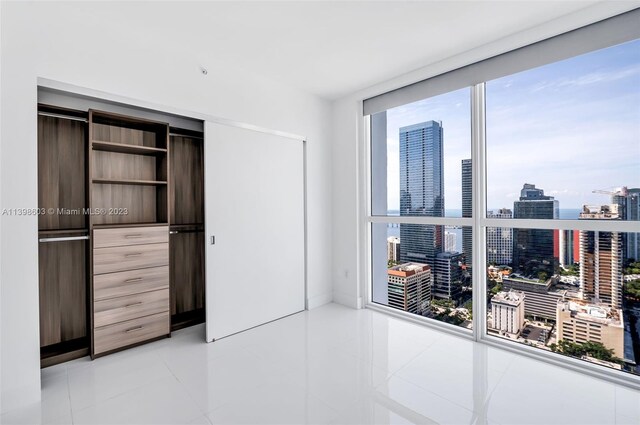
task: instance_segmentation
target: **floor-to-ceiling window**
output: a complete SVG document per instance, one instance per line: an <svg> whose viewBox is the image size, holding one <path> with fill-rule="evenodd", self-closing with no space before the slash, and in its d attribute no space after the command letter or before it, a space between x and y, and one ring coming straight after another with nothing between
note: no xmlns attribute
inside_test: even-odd
<svg viewBox="0 0 640 425"><path fill-rule="evenodd" d="M371 156L373 171L372 215L379 219L372 225L373 281L373 302L420 316L471 329L472 325L472 277L470 272L471 246L471 169L467 166L471 153L471 89L465 88L380 112L371 116L372 141Z"/></svg>
<svg viewBox="0 0 640 425"><path fill-rule="evenodd" d="M368 191L366 210L370 304L456 330L464 327L476 338L556 359L565 358L567 363L595 373L621 371L640 385L640 366L640 47L639 30L634 28L640 13L638 10L366 100L364 108L368 130L367 161Z"/></svg>

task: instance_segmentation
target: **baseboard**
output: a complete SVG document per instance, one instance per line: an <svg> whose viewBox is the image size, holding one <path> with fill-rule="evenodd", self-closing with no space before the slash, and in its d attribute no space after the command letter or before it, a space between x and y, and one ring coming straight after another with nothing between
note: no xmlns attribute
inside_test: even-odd
<svg viewBox="0 0 640 425"><path fill-rule="evenodd" d="M352 295L345 294L340 292L333 292L333 302L352 308L356 309L360 309L363 307L362 302L362 298Z"/></svg>
<svg viewBox="0 0 640 425"><path fill-rule="evenodd" d="M307 298L307 310L311 310L321 306L333 302L333 293L330 292Z"/></svg>

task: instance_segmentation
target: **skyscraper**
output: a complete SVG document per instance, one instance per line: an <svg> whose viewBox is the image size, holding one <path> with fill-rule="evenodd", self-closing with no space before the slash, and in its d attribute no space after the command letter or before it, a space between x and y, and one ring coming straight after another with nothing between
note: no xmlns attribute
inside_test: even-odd
<svg viewBox="0 0 640 425"><path fill-rule="evenodd" d="M455 252L456 250L457 241L457 237L456 233L445 231L444 236L445 234L445 241L444 245L445 249L443 249L447 252Z"/></svg>
<svg viewBox="0 0 640 425"><path fill-rule="evenodd" d="M513 247L513 229L508 227L502 227L498 228L494 227L487 227L487 262L502 265L508 265L512 263ZM496 212L492 211L487 211L487 218L512 218L513 214L511 210L503 208Z"/></svg>
<svg viewBox="0 0 640 425"><path fill-rule="evenodd" d="M602 303L616 309L622 308L623 270L623 241L621 232L580 231L580 288L584 299L590 302ZM615 220L620 220L618 203L596 207L584 206L583 211L580 215L580 219Z"/></svg>
<svg viewBox="0 0 640 425"><path fill-rule="evenodd" d="M558 230L559 242L559 265L565 268L572 266L575 263L579 263L579 231L575 230Z"/></svg>
<svg viewBox="0 0 640 425"><path fill-rule="evenodd" d="M627 208L626 219L629 220L640 221L640 188L628 189ZM640 261L640 233L627 233L627 249L626 258L635 260L636 261Z"/></svg>
<svg viewBox="0 0 640 425"><path fill-rule="evenodd" d="M432 293L433 297L447 300L458 301L461 295L462 289L463 270L462 253L444 252L436 255L435 263L433 269L434 282L432 288Z"/></svg>
<svg viewBox="0 0 640 425"><path fill-rule="evenodd" d="M558 261L554 254L554 231L543 229L528 229L514 228L513 265L514 269L528 276L537 276L543 273L549 278L556 270ZM559 202L550 196L545 196L543 190L536 187L532 184L524 183L519 200L514 202L514 218L519 219L525 218L532 219L557 219L559 215Z"/></svg>
<svg viewBox="0 0 640 425"><path fill-rule="evenodd" d="M443 154L443 130L440 122L429 121L400 128L399 132L400 150L400 216L423 216L440 217L444 216ZM414 262L432 265L437 254L443 250L443 226L402 223L400 227L400 262Z"/></svg>
<svg viewBox="0 0 640 425"><path fill-rule="evenodd" d="M611 194L611 204L618 205L618 211L619 219L624 220L630 220L628 213L630 212L628 207L630 200L628 188L625 186L616 188ZM628 242L628 237L627 233L621 233L622 241L622 259L629 258L627 251L628 251L627 240Z"/></svg>
<svg viewBox="0 0 640 425"><path fill-rule="evenodd" d="M391 236L387 238L387 261L392 261L390 262L398 263L400 254L400 244L401 246L400 239L397 237Z"/></svg>
<svg viewBox="0 0 640 425"><path fill-rule="evenodd" d="M472 159L463 159L461 163L462 181L461 179L462 189L462 217L472 218ZM465 262L468 266L472 264L472 228L466 225L462 230L462 252L465 258Z"/></svg>

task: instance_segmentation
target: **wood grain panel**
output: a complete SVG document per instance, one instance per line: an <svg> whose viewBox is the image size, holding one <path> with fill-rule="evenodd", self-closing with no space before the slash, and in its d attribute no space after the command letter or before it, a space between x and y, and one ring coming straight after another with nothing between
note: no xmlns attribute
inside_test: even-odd
<svg viewBox="0 0 640 425"><path fill-rule="evenodd" d="M98 328L104 326L113 324L153 314L169 311L169 288L159 290L103 300L94 302L94 327Z"/></svg>
<svg viewBox="0 0 640 425"><path fill-rule="evenodd" d="M86 261L86 247L87 241L83 240L76 241L39 243L39 286L40 308L40 340L41 346L47 346L87 336L87 305L86 288L87 284Z"/></svg>
<svg viewBox="0 0 640 425"><path fill-rule="evenodd" d="M86 183L86 151L87 147L86 136L86 123L82 122L38 115L38 207L46 209L53 208L57 212L53 214L45 214L38 217L39 230L85 228L86 218L84 214L70 214L58 213L58 207L70 210L81 210L86 207L85 187Z"/></svg>
<svg viewBox="0 0 640 425"><path fill-rule="evenodd" d="M204 222L204 175L203 140L194 138L175 136L170 137L170 180L171 184L170 191L170 215L172 224L195 224Z"/></svg>
<svg viewBox="0 0 640 425"><path fill-rule="evenodd" d="M143 180L156 180L156 161L162 161L154 156L129 154L105 151L97 151L92 151L93 159L92 178L99 179L120 179Z"/></svg>
<svg viewBox="0 0 640 425"><path fill-rule="evenodd" d="M204 260L204 232L195 232L182 232L170 235L170 277L172 296L172 302L171 311L172 315L199 309L204 307L205 291L204 275L205 271Z"/></svg>
<svg viewBox="0 0 640 425"><path fill-rule="evenodd" d="M126 208L129 214L123 215L94 215L92 221L94 225L107 224L145 223L158 222L157 207L157 191L166 191L166 188L157 188L153 186L106 184L92 184L92 209L97 209L102 208L108 210L111 208Z"/></svg>
<svg viewBox="0 0 640 425"><path fill-rule="evenodd" d="M93 123L93 140L110 142L153 147L164 147L160 145L156 146L156 133L149 131L135 129L112 125Z"/></svg>
<svg viewBox="0 0 640 425"><path fill-rule="evenodd" d="M159 243L155 244L126 246L96 249L93 252L93 272L95 275L135 269L168 265L169 261L169 252L167 243Z"/></svg>
<svg viewBox="0 0 640 425"><path fill-rule="evenodd" d="M158 226L156 227L134 227L106 229L95 229L93 233L93 249L120 246L160 243L165 243L169 242L168 226Z"/></svg>
<svg viewBox="0 0 640 425"><path fill-rule="evenodd" d="M155 290L169 288L169 266L163 266L150 268L98 275L94 276L93 282L94 286L94 300L99 300L114 297L118 297Z"/></svg>
<svg viewBox="0 0 640 425"><path fill-rule="evenodd" d="M100 354L160 336L169 334L169 313L166 312L157 314L123 322L113 325L96 328L94 334L94 354Z"/></svg>

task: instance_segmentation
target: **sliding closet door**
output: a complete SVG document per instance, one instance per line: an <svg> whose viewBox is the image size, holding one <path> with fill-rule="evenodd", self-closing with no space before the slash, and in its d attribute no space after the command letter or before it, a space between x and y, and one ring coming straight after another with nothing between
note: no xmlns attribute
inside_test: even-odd
<svg viewBox="0 0 640 425"><path fill-rule="evenodd" d="M207 341L227 336L303 310L305 293L304 270L304 192L303 143L296 140L240 128L205 122L205 149L206 279Z"/></svg>

